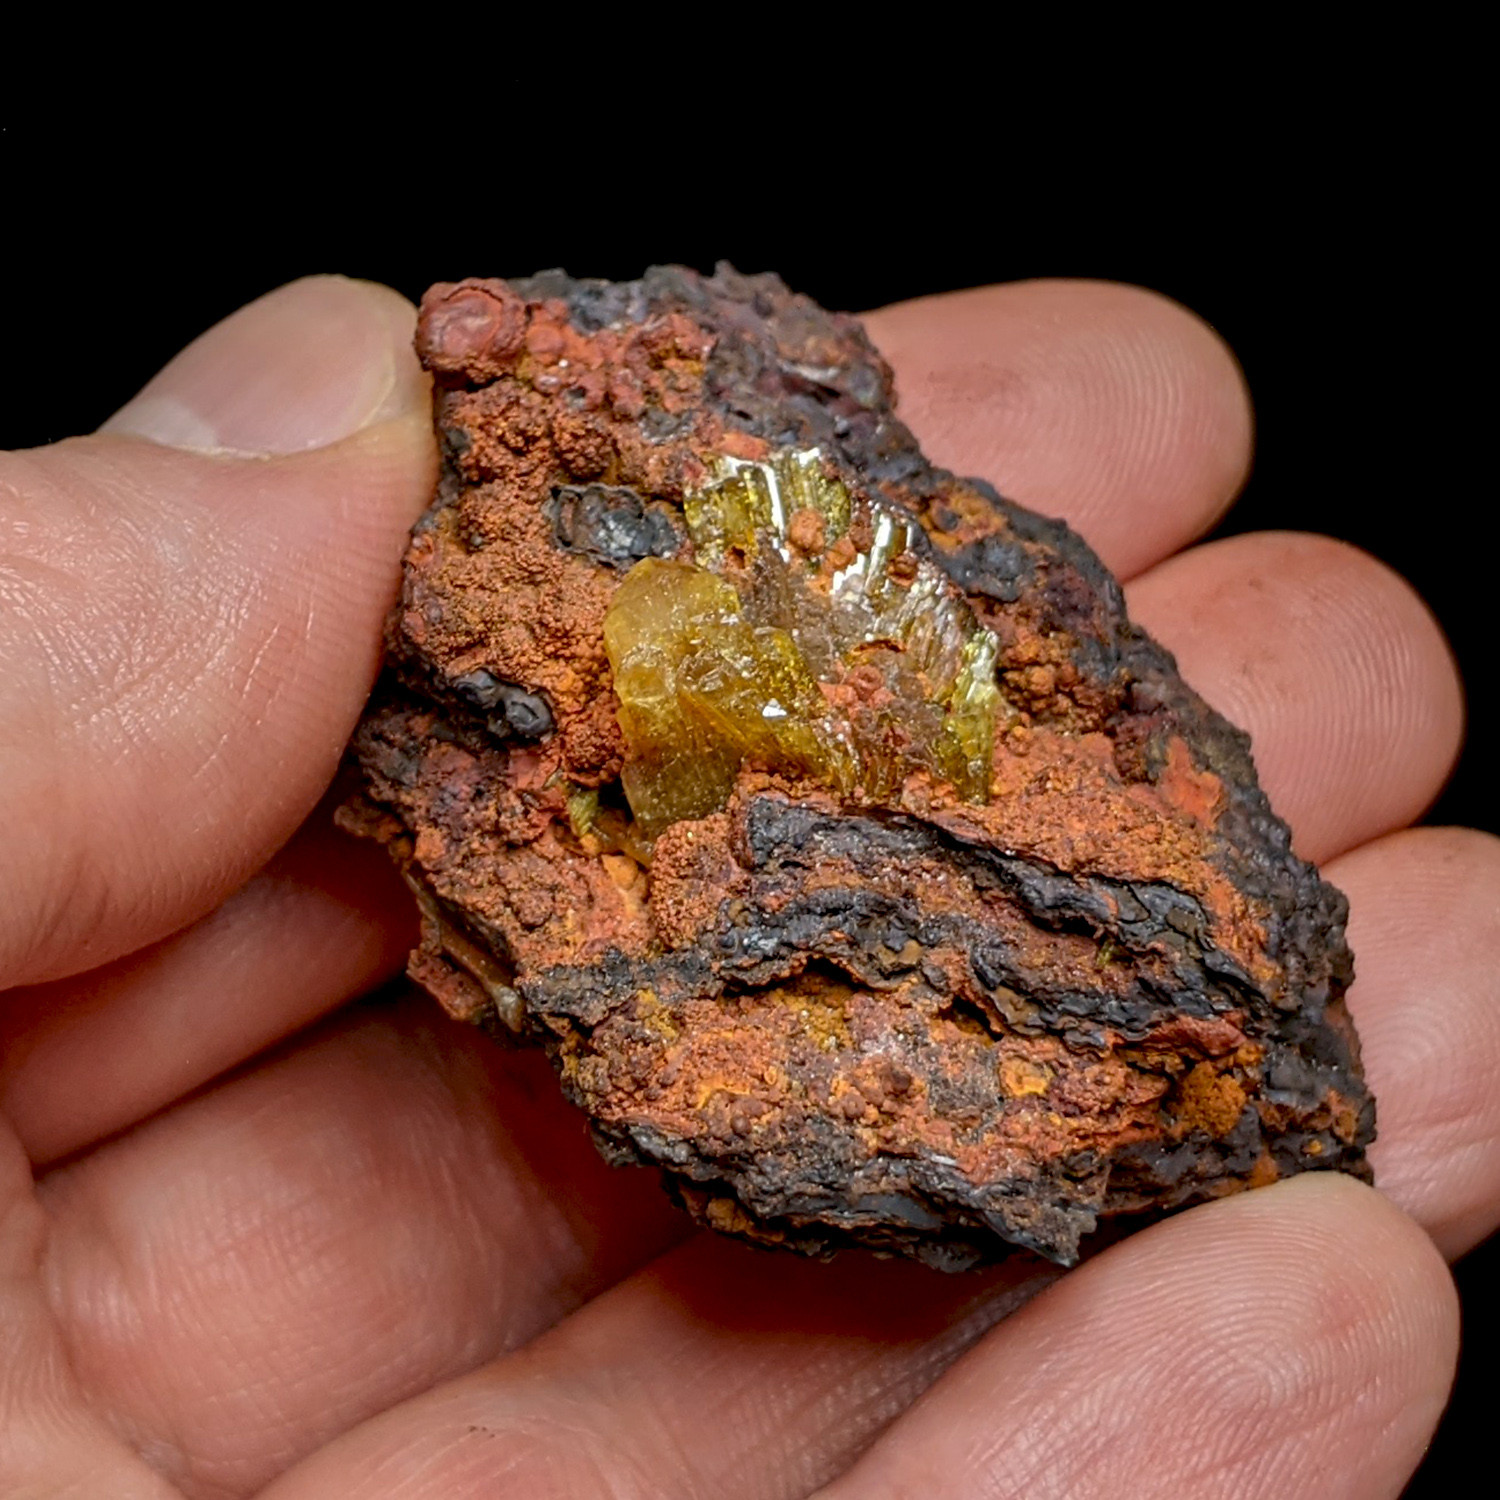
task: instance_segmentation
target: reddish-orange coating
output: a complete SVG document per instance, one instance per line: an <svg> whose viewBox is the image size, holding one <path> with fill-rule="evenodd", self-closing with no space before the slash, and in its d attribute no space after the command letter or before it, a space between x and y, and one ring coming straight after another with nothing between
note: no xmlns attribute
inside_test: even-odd
<svg viewBox="0 0 1500 1500"><path fill-rule="evenodd" d="M1363 1174L1374 1117L1341 996L1351 976L1342 897L1299 860L1256 784L1244 739L1191 693L1164 652L1128 622L1117 585L1069 530L928 464L894 414L890 373L853 319L828 314L771 279L660 269L637 283L471 281L435 286L423 303L417 346L433 376L446 469L436 500L413 534L385 679L355 743L366 784L344 821L386 842L418 896L425 929L412 971L455 1014L542 1044L611 1155L659 1165L679 1199L714 1228L818 1254L854 1242L958 1267L1020 1245L1067 1262L1101 1219L1135 1219L1312 1168ZM804 767L746 756L718 806L657 831L635 819L620 779L635 749L622 729L603 627L623 578L648 557L712 568L750 600L759 577L756 550L708 558L688 514L715 476L792 453L852 496L847 524L806 505L777 520L781 567L827 605L880 548L881 516L921 523L881 566L889 590L925 589L993 638L998 709L985 789L966 793L915 758L893 791L833 785ZM899 640L882 640L818 684L836 723L899 721Z"/></svg>

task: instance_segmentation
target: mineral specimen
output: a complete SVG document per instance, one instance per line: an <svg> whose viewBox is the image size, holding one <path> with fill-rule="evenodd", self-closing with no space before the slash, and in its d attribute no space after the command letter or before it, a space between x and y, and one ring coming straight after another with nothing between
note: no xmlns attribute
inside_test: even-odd
<svg viewBox="0 0 1500 1500"><path fill-rule="evenodd" d="M891 374L853 319L828 314L771 278L659 268L628 285L543 276L436 285L423 302L417 346L434 379L444 476L406 554L404 596L389 625L389 668L355 740L365 785L343 820L386 843L420 903L424 933L410 970L455 1015L542 1044L610 1157L658 1165L681 1203L713 1228L817 1254L855 1242L955 1268L1023 1246L1067 1264L1102 1219L1124 1223L1310 1168L1361 1174L1374 1119L1342 997L1351 977L1343 898L1299 858L1255 782L1246 740L1183 685L1168 654L1128 622L1116 582L1070 530L930 465L894 414Z"/></svg>

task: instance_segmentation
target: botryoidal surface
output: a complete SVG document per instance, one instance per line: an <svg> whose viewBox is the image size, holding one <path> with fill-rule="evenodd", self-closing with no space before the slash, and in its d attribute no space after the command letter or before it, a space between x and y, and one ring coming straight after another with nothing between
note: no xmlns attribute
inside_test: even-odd
<svg viewBox="0 0 1500 1500"><path fill-rule="evenodd" d="M1297 856L1256 782L1246 739L1183 685L1168 654L1128 621L1118 585L1073 532L929 464L895 415L891 374L854 319L825 312L778 281L721 268L712 278L670 267L620 285L545 275L439 285L423 300L417 347L433 377L444 477L410 544L385 675L354 743L366 788L340 816L388 846L420 903L424 933L410 971L454 1015L542 1045L611 1158L655 1164L688 1211L715 1229L816 1254L855 1242L958 1268L1022 1246L1067 1264L1101 1220L1134 1221L1310 1168L1367 1174L1374 1115L1342 997L1351 977L1343 897Z"/></svg>

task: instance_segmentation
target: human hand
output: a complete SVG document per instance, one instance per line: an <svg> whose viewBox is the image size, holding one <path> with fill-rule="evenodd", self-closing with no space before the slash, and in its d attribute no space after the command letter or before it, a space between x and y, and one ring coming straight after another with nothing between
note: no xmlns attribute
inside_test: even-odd
<svg viewBox="0 0 1500 1500"><path fill-rule="evenodd" d="M1440 1412L1454 1356L1456 1313L1442 1260L1490 1232L1500 1203L1500 1037L1489 974L1500 860L1492 839L1449 829L1401 832L1441 783L1460 736L1459 694L1441 637L1407 587L1363 554L1319 538L1251 535L1170 556L1208 528L1239 485L1249 454L1249 416L1234 365L1203 325L1150 293L1080 283L1024 284L904 305L869 319L929 456L1074 524L1125 580L1134 616L1177 653L1186 679L1253 736L1263 784L1309 856L1350 896L1359 980L1350 997L1380 1108L1376 1193L1339 1176L1307 1177L1189 1211L1121 1243L1054 1284L1029 1261L959 1278L852 1254L824 1267L689 1233L647 1175L606 1169L536 1053L503 1051L407 994L353 1001L398 969L412 930L407 898L378 853L334 833L321 798L368 689L407 526L427 503L434 463L406 304L376 289L320 279L281 290L205 336L100 435L0 460L0 985L0 1386L0 1495L372 1500L476 1496L897 1496L1376 1496L1397 1494Z"/></svg>

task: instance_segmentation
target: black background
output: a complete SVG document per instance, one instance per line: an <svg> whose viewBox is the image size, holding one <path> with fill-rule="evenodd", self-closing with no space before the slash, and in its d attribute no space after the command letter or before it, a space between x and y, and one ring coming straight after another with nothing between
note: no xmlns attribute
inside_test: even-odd
<svg viewBox="0 0 1500 1500"><path fill-rule="evenodd" d="M82 141L20 124L0 134L11 223L0 242L7 295L0 447L31 446L92 429L196 333L249 299L304 272L331 270L388 282L415 299L429 281L564 266L576 275L635 276L650 262L677 260L706 269L723 256L747 271L771 269L829 306L857 309L930 292L1033 276L1087 276L1139 283L1175 298L1213 324L1241 360L1257 410L1257 454L1249 485L1217 534L1277 527L1323 532L1355 542L1405 575L1424 596L1453 641L1470 687L1469 746L1428 820L1497 828L1484 747L1492 743L1485 548L1466 533L1481 514L1456 465L1469 404L1441 342L1473 317L1442 221L1426 217L1411 170L1392 183L1387 159L1351 159L1337 130L1278 154L1211 140L1216 150L1189 158L1176 135L1143 144L1097 139L1089 154L1036 169L1023 146L1001 154L965 122L904 165L871 148L842 156L835 141L760 142L692 159L617 134L604 122L586 154L473 153L331 134L277 142L254 138L155 141L145 131L103 130ZM1446 1496L1489 1447L1487 1395L1495 1376L1497 1242L1458 1265L1465 1310L1465 1353L1455 1399L1408 1499Z"/></svg>

